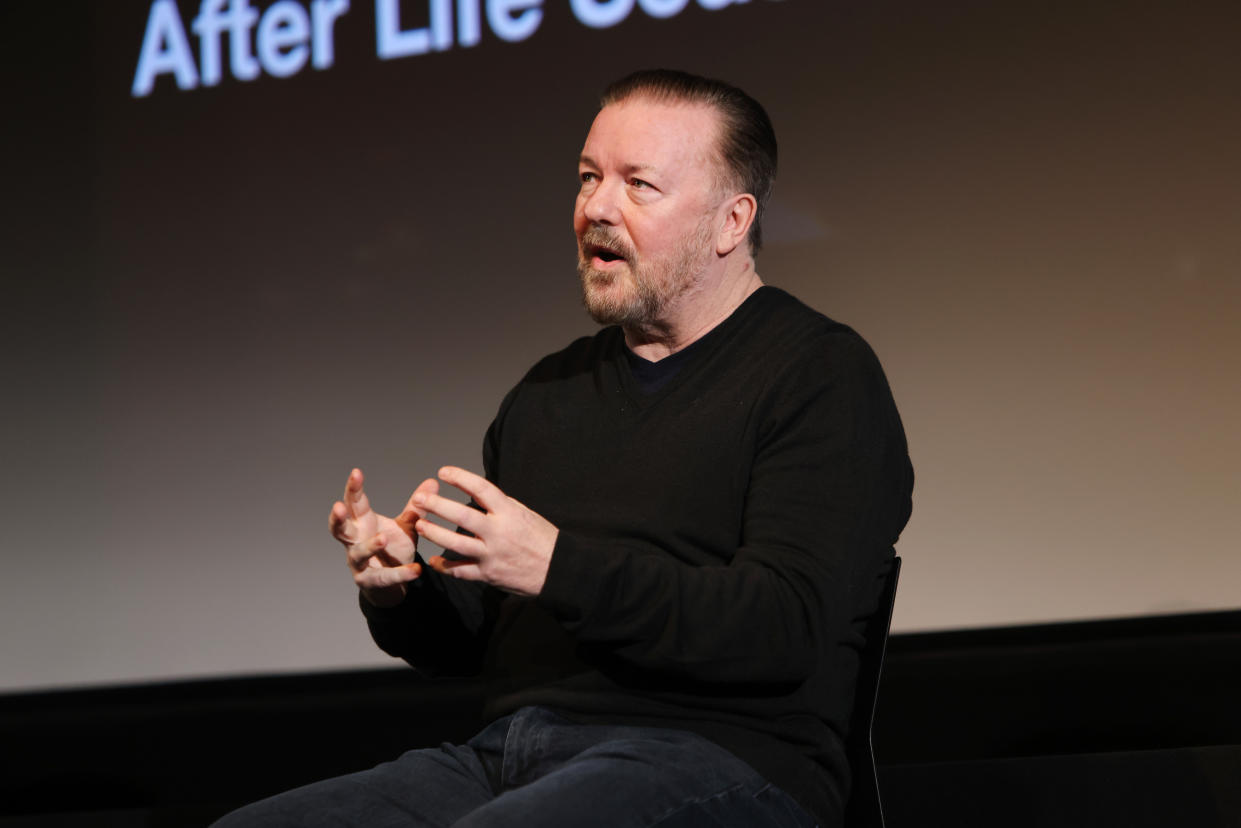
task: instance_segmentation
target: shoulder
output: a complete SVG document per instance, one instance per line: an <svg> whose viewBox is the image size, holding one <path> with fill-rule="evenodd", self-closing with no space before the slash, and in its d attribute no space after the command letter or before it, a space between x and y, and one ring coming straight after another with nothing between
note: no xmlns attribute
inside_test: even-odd
<svg viewBox="0 0 1241 828"><path fill-rule="evenodd" d="M592 336L583 336L573 341L563 349L547 355L538 360L522 379L521 384L529 382L548 382L569 379L577 375L589 373L600 363L614 358L619 352L619 346L622 340L620 329L615 327L607 327Z"/></svg>
<svg viewBox="0 0 1241 828"><path fill-rule="evenodd" d="M744 349L767 366L773 375L814 373L825 378L832 374L883 374L873 349L856 330L808 306L792 295L778 288L766 286L752 296L753 304L740 336Z"/></svg>
<svg viewBox="0 0 1241 828"><path fill-rule="evenodd" d="M894 397L883 369L870 344L854 329L810 307L784 291L766 287L748 331L739 338L739 346L747 350L744 359L752 365L749 374L758 389L760 433L771 435L797 423L815 430L853 432L879 428L901 432Z"/></svg>
<svg viewBox="0 0 1241 828"><path fill-rule="evenodd" d="M556 414L559 409L570 409L589 399L599 366L614 358L621 340L619 329L606 328L591 336L584 336L572 341L565 348L540 358L504 396L488 429L484 444L484 462L489 479L499 480L500 445L513 445L504 436L511 433L527 436L545 429L561 418Z"/></svg>
<svg viewBox="0 0 1241 828"><path fill-rule="evenodd" d="M797 452L848 451L858 455L904 457L907 453L903 428L888 380L873 349L854 329L811 308L784 292L773 289L773 294L763 298L766 307L753 331L758 352L749 356L761 364L759 403L755 422L760 445L774 449L793 446Z"/></svg>
<svg viewBox="0 0 1241 828"><path fill-rule="evenodd" d="M618 358L624 338L619 328L607 327L591 336L578 337L561 350L546 355L537 361L509 391L501 403L496 421L502 420L519 400L543 399L550 395L557 396L570 393L570 389L582 389L592 385L599 366Z"/></svg>

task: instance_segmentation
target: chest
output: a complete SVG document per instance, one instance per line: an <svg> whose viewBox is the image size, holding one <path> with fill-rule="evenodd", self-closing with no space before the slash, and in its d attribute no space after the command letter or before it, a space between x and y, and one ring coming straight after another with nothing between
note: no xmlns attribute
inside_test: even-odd
<svg viewBox="0 0 1241 828"><path fill-rule="evenodd" d="M654 400L635 399L609 371L525 388L514 399L500 426L496 466L497 482L506 492L543 514L559 526L701 564L726 562L737 546L755 448L758 405L752 385L745 383L692 384L674 388Z"/></svg>

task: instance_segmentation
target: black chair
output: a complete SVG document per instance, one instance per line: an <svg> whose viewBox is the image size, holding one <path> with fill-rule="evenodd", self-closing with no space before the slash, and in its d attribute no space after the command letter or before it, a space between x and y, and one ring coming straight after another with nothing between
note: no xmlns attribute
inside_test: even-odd
<svg viewBox="0 0 1241 828"><path fill-rule="evenodd" d="M858 680L846 749L853 775L852 790L846 808L844 824L847 828L884 828L884 818L872 741L872 728L879 686L901 564L901 557L893 557L890 569L886 574L875 612L867 621L864 633L866 641L860 654Z"/></svg>

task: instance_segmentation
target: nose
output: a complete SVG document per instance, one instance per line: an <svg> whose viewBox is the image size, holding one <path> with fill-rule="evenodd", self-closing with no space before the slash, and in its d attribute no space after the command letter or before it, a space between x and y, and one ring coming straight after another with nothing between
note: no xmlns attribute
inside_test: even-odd
<svg viewBox="0 0 1241 828"><path fill-rule="evenodd" d="M582 214L590 223L613 226L620 222L620 208L617 200L619 195L615 187L611 185L608 180L602 181L588 193L582 195L583 202L581 206Z"/></svg>

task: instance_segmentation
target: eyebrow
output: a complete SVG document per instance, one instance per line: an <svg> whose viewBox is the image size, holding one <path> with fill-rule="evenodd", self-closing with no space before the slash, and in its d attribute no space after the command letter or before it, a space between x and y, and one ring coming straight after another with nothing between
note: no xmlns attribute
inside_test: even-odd
<svg viewBox="0 0 1241 828"><path fill-rule="evenodd" d="M658 168L654 165L648 164L630 164L623 167L625 174L657 172ZM581 154L579 157L579 165L585 165L597 168L602 166L587 154Z"/></svg>

